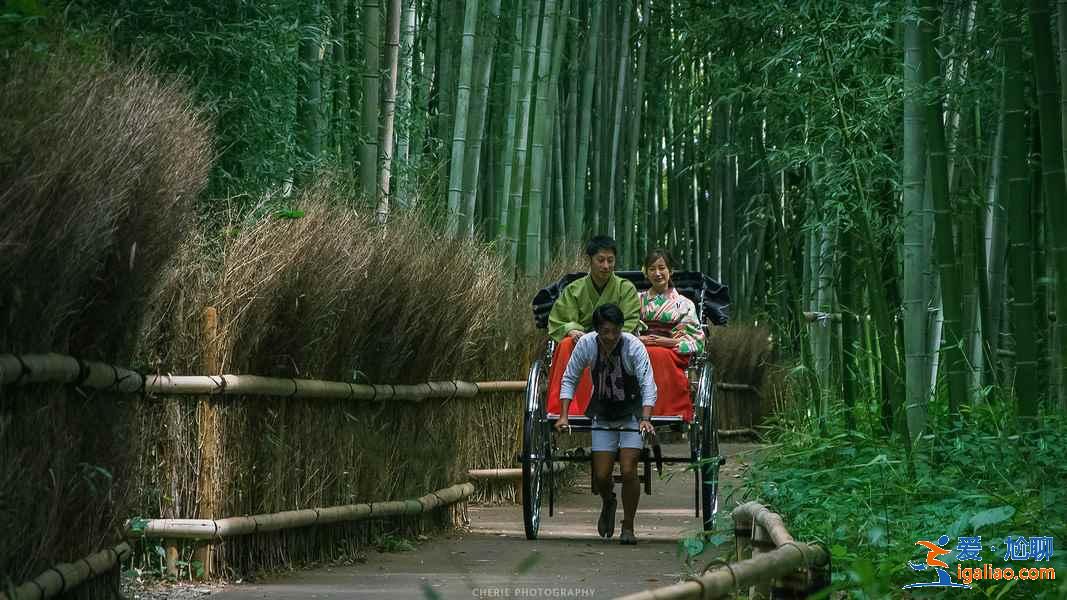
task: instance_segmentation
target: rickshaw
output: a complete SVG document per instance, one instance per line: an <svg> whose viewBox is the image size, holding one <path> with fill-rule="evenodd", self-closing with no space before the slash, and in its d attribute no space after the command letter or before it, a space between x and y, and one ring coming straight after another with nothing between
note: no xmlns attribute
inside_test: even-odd
<svg viewBox="0 0 1067 600"><path fill-rule="evenodd" d="M678 406L661 407L659 401L651 419L656 431L667 430L686 433L689 444L689 456L662 456L658 442L641 450L641 478L645 494L651 494L653 458L660 472L663 464L687 463L695 469L694 510L705 530L710 529L718 506L719 469L726 459L719 454L714 397L715 386L713 368L704 355L692 355L686 373L689 385L689 405L680 410ZM558 451L554 426L559 417L558 406L548 407L548 384L556 343L550 339L544 355L533 363L529 371L526 388L522 451L518 458L522 465L522 494L524 527L527 540L537 540L540 525L543 496L547 490L549 517L554 514L556 465L565 462L591 462L591 453L583 450L564 452ZM672 272L672 280L678 292L693 301L703 327L726 324L729 295L727 287L699 272ZM553 304L567 285L586 274L573 273L538 291L533 300L533 316L538 329L547 329L549 314ZM650 288L650 284L641 271L620 271L617 275L632 282L639 291ZM591 431L591 418L571 412L568 419L571 431Z"/></svg>

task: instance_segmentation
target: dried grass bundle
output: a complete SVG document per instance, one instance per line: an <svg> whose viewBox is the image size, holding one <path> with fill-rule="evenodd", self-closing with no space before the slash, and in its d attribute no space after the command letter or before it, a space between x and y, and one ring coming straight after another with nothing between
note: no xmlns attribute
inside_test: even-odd
<svg viewBox="0 0 1067 600"><path fill-rule="evenodd" d="M195 197L205 185L210 161L210 129L185 96L179 83L160 82L145 64L124 67L87 65L58 51L45 62L26 57L0 70L0 214L4 214L0 243L0 349L18 353L57 351L122 363L134 362L133 337L140 327L149 289L190 227ZM126 511L123 483L127 478L130 398L103 394L90 397L68 387L4 390L0 398L0 571L18 582L55 562L85 556L113 536L111 529Z"/></svg>

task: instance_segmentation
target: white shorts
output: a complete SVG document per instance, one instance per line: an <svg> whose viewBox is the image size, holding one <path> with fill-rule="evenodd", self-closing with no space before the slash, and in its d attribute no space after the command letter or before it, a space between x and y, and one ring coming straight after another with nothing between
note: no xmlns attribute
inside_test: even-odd
<svg viewBox="0 0 1067 600"><path fill-rule="evenodd" d="M643 442L641 434L637 431L639 424L636 418L632 416L627 420L604 421L594 417L592 421L592 427L621 427L636 430L634 431L607 431L595 429L591 432L592 438L591 451L596 452L615 452L620 448L630 448L639 449L643 448Z"/></svg>

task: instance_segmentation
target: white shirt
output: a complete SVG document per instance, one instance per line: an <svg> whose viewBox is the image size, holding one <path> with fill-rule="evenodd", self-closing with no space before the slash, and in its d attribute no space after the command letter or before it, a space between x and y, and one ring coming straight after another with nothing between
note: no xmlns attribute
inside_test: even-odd
<svg viewBox="0 0 1067 600"><path fill-rule="evenodd" d="M643 406L655 406L657 391L647 351L642 342L635 336L629 333L622 333L618 343L622 345L621 352L623 368L628 373L636 377L640 388ZM575 389L583 370L594 365L599 349L596 332L591 332L583 335L575 345L562 379L560 398L573 399Z"/></svg>

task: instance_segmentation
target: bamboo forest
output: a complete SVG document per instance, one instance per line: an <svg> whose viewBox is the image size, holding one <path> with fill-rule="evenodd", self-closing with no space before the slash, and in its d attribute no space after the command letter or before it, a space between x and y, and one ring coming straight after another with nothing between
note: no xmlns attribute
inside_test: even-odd
<svg viewBox="0 0 1067 600"><path fill-rule="evenodd" d="M0 599L103 598L542 598L1067 598L1067 150L1067 0L0 0Z"/></svg>

